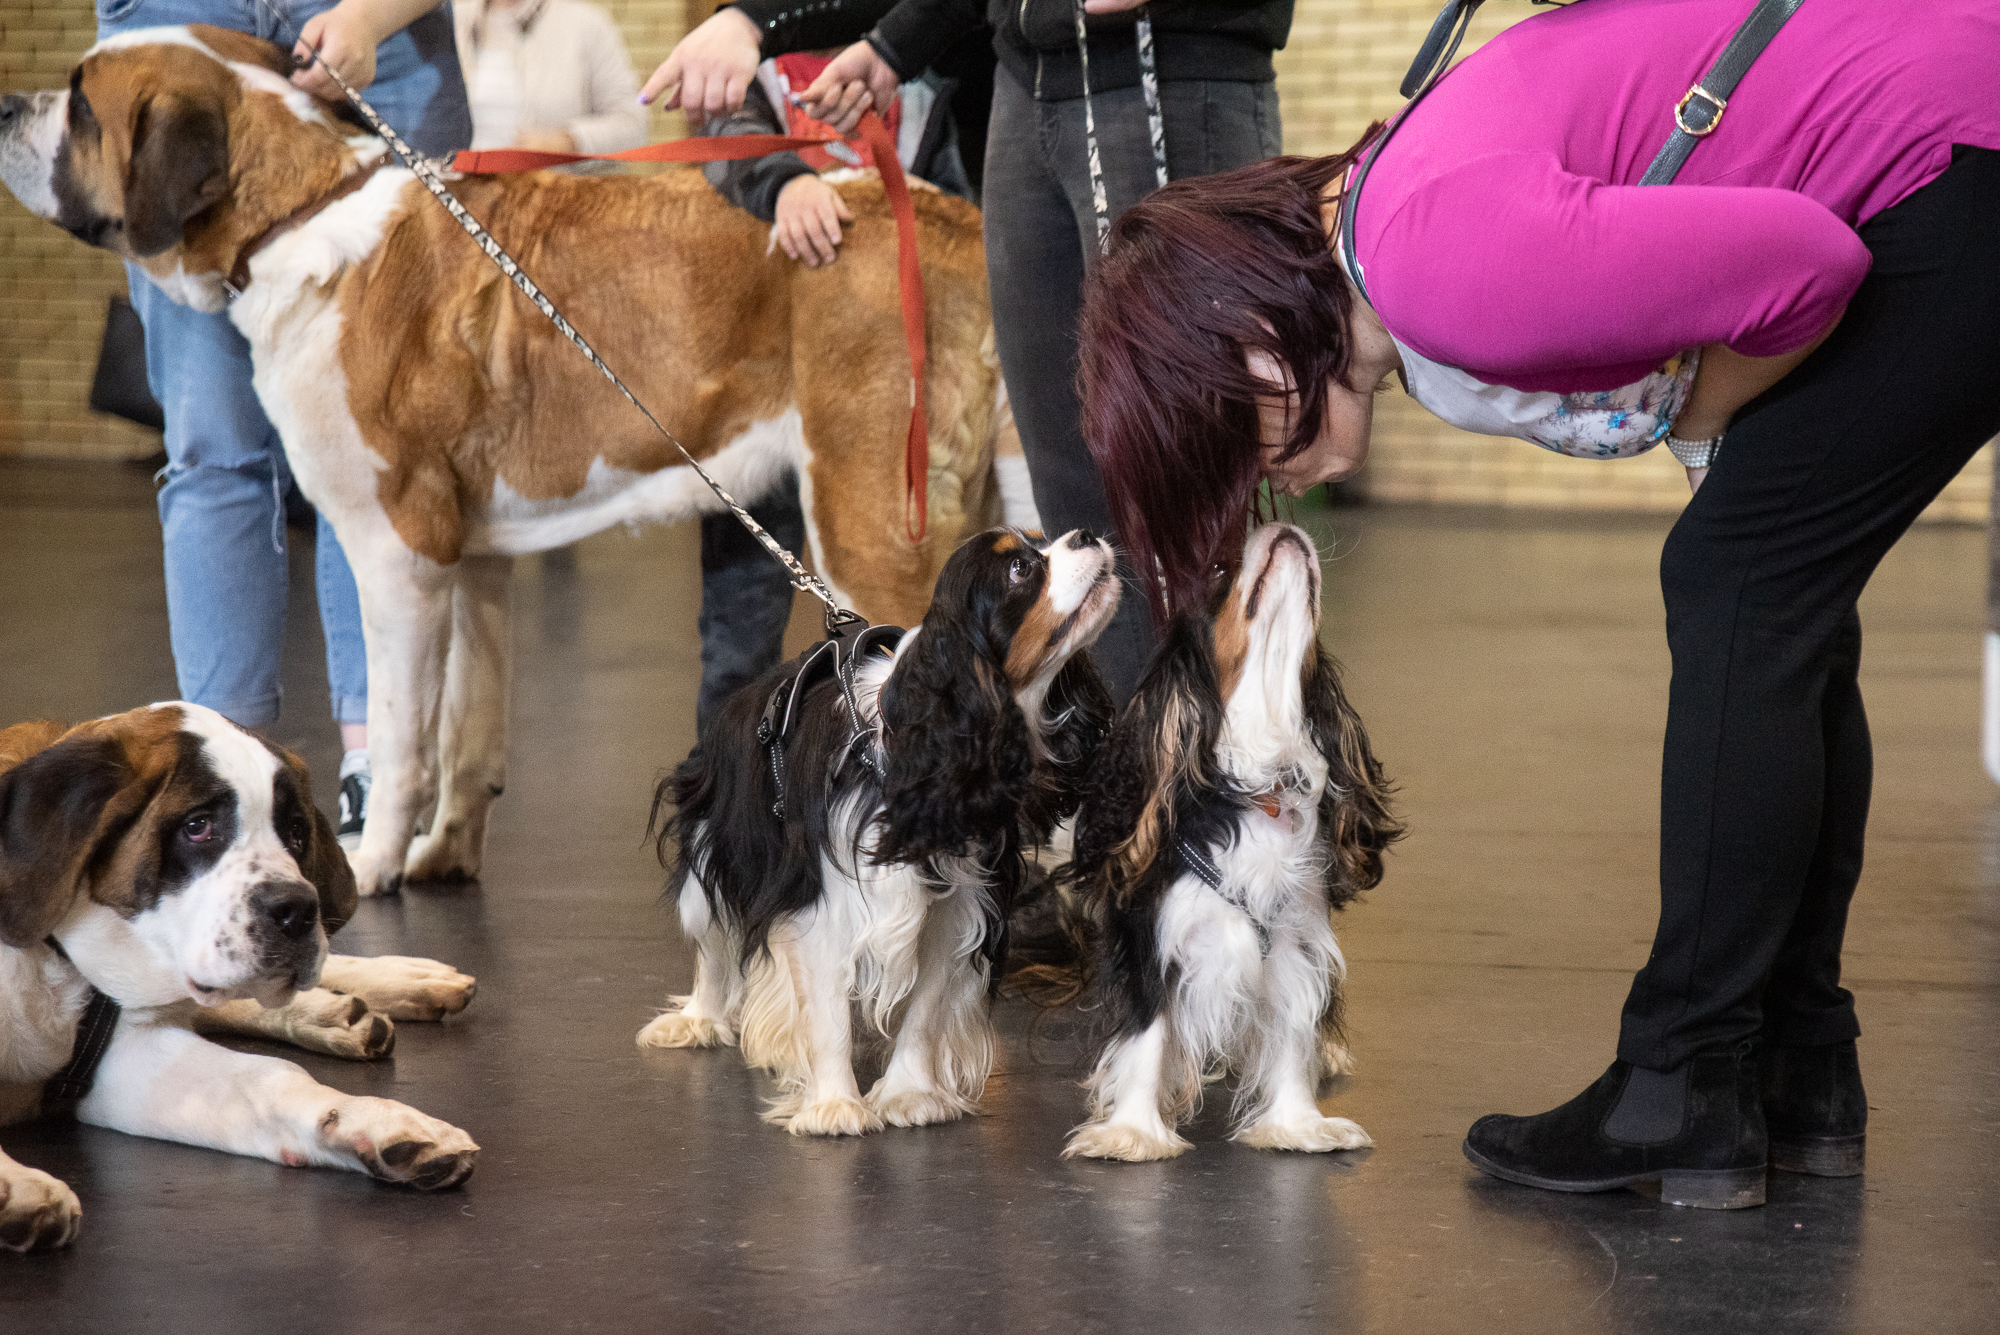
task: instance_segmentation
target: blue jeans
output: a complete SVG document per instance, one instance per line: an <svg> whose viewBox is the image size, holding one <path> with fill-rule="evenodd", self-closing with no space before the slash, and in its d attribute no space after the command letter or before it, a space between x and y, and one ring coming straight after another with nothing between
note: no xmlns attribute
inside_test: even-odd
<svg viewBox="0 0 2000 1335"><path fill-rule="evenodd" d="M169 459L159 497L172 647L181 695L249 727L267 727L279 716L281 663L288 583L283 499L292 482L281 442L254 395L249 346L224 314L200 313L170 301L136 266L127 265L132 299L146 331L148 380L165 413L165 446ZM420 152L438 154L469 145L472 128L447 5L381 43L376 77L364 96ZM366 722L367 675L358 596L344 554L325 519L319 521L316 575L334 717L341 723ZM247 32L289 45L259 0L98 0L99 38L138 28L200 22ZM277 0L296 24L331 6L335 0Z"/></svg>

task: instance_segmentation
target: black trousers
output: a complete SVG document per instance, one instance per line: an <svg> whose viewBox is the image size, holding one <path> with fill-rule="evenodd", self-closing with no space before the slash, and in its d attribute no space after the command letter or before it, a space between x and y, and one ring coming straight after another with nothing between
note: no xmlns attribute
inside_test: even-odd
<svg viewBox="0 0 2000 1335"><path fill-rule="evenodd" d="M1003 68L996 71L983 194L985 244L997 348L1044 529L1051 537L1077 527L1116 541L1102 482L1081 434L1076 330L1086 269L1098 251L1081 98L1039 102ZM1246 166L1281 151L1280 114L1275 84L1177 79L1159 84L1169 175L1175 180ZM1092 95L1108 208L1113 218L1155 188L1155 169L1142 91L1136 86ZM1130 698L1151 651L1155 636L1140 587L1123 565L1127 595L1091 652L1118 704Z"/></svg>
<svg viewBox="0 0 2000 1335"><path fill-rule="evenodd" d="M1820 1046L1859 1035L1851 994L1840 986L1840 952L1849 904L1861 870L1872 769L1868 728L1857 681L1862 641L1855 602L1883 555L2000 424L2000 153L1960 147L1945 174L1859 229L1875 261L1835 334L1791 375L1736 416L1712 471L1669 535L1660 566L1673 668L1662 777L1661 918L1650 959L1636 978L1623 1013L1619 1056L1659 1071L1760 1034L1767 1043Z"/></svg>

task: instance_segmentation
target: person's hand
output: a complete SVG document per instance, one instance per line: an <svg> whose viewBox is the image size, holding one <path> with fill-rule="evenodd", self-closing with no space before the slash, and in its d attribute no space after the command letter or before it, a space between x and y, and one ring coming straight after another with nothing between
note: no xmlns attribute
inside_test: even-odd
<svg viewBox="0 0 2000 1335"><path fill-rule="evenodd" d="M1101 15L1125 12L1142 7L1148 0L1085 0L1084 9L1087 14Z"/></svg>
<svg viewBox="0 0 2000 1335"><path fill-rule="evenodd" d="M574 153L578 151L576 142L569 132L560 130L525 131L517 136L513 147L529 151L563 153Z"/></svg>
<svg viewBox="0 0 2000 1335"><path fill-rule="evenodd" d="M800 98L800 106L811 116L831 126L838 133L848 135L859 122L862 112L871 105L880 114L886 114L895 98L900 81L894 71L866 41L858 42L838 54Z"/></svg>
<svg viewBox="0 0 2000 1335"><path fill-rule="evenodd" d="M315 15L302 24L300 39L294 50L294 60L304 66L293 74L291 84L322 99L338 103L345 99L341 90L317 63L310 63L316 50L322 63L328 64L357 92L372 84L376 70L376 48L387 33L378 33L364 7L353 0L345 0L334 8Z"/></svg>
<svg viewBox="0 0 2000 1335"><path fill-rule="evenodd" d="M768 255L775 247L810 268L833 262L842 238L840 223L853 221L852 216L838 192L816 175L800 175L786 183L777 197Z"/></svg>
<svg viewBox="0 0 2000 1335"><path fill-rule="evenodd" d="M664 94L663 109L682 108L697 125L712 116L734 112L742 106L747 88L761 59L761 34L756 24L740 10L725 7L711 16L680 41L640 90L638 101L647 105Z"/></svg>

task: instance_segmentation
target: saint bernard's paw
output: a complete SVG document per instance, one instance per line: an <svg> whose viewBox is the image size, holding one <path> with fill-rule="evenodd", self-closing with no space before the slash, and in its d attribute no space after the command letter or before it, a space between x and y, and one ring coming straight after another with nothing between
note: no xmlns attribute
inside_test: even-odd
<svg viewBox="0 0 2000 1335"><path fill-rule="evenodd" d="M1313 1152L1324 1152L1358 1149L1373 1146L1372 1138L1357 1124L1345 1118L1312 1116L1285 1120L1264 1120L1243 1129L1232 1136L1236 1141L1256 1148Z"/></svg>
<svg viewBox="0 0 2000 1335"><path fill-rule="evenodd" d="M391 861L372 856L364 848L348 854L350 865L356 880L358 895L362 898L378 897L399 893L404 879L400 861Z"/></svg>
<svg viewBox="0 0 2000 1335"><path fill-rule="evenodd" d="M730 1026L725 1022L689 1013L684 1010L673 1010L658 1015L640 1030L636 1040L639 1046L666 1048L707 1048L729 1046L735 1044L735 1036ZM678 1003L685 1004L689 998L671 998Z"/></svg>
<svg viewBox="0 0 2000 1335"><path fill-rule="evenodd" d="M425 958L396 956L359 957L334 955L327 958L321 974L320 987L359 998L372 1010L398 1021L434 1021L463 1010L476 994L476 980L446 964Z"/></svg>
<svg viewBox="0 0 2000 1335"><path fill-rule="evenodd" d="M395 1046L394 1024L385 1016L374 1012L363 998L321 989L315 989L297 995L278 1013L286 1040L306 1050L351 1060L374 1060L388 1055Z"/></svg>
<svg viewBox="0 0 2000 1335"><path fill-rule="evenodd" d="M403 867L403 878L413 882L464 882L478 879L481 861L481 850L468 847L463 827L453 823L442 832L419 834L412 842Z"/></svg>
<svg viewBox="0 0 2000 1335"><path fill-rule="evenodd" d="M0 1251L24 1252L61 1248L73 1241L80 1227L81 1207L77 1197L64 1182L46 1173L0 1156Z"/></svg>
<svg viewBox="0 0 2000 1335"><path fill-rule="evenodd" d="M335 1106L320 1121L317 1135L323 1148L350 1159L373 1177L427 1191L456 1185L472 1174L479 1147L461 1130L397 1102L371 1097L354 1097Z"/></svg>
<svg viewBox="0 0 2000 1335"><path fill-rule="evenodd" d="M882 1130L884 1122L867 1104L857 1099L835 1097L821 1100L798 1108L784 1123L791 1134L801 1136L857 1136Z"/></svg>
<svg viewBox="0 0 2000 1335"><path fill-rule="evenodd" d="M917 1127L954 1121L976 1112L976 1105L949 1091L931 1087L904 1087L892 1090L885 1088L886 1081L879 1081L867 1097L867 1103L886 1124L899 1127Z"/></svg>
<svg viewBox="0 0 2000 1335"><path fill-rule="evenodd" d="M1134 1162L1161 1160L1179 1156L1192 1148L1192 1143L1168 1129L1164 1135L1149 1134L1133 1126L1093 1121L1075 1129L1062 1153L1063 1158L1088 1157Z"/></svg>

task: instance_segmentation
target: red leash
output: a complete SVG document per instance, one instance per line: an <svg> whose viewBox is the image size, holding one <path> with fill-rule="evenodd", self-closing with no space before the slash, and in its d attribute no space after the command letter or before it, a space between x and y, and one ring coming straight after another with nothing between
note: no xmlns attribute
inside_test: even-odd
<svg viewBox="0 0 2000 1335"><path fill-rule="evenodd" d="M912 542L922 542L927 526L928 439L924 384L926 363L925 304L917 245L914 208L894 142L877 113L865 111L856 132L869 148L883 183L897 229L900 304L911 367L911 413L906 443L906 527ZM586 161L691 163L740 160L822 145L838 140L770 135L742 135L684 139L606 154L559 153L514 149L461 151L453 158L452 171L474 174L504 174Z"/></svg>

